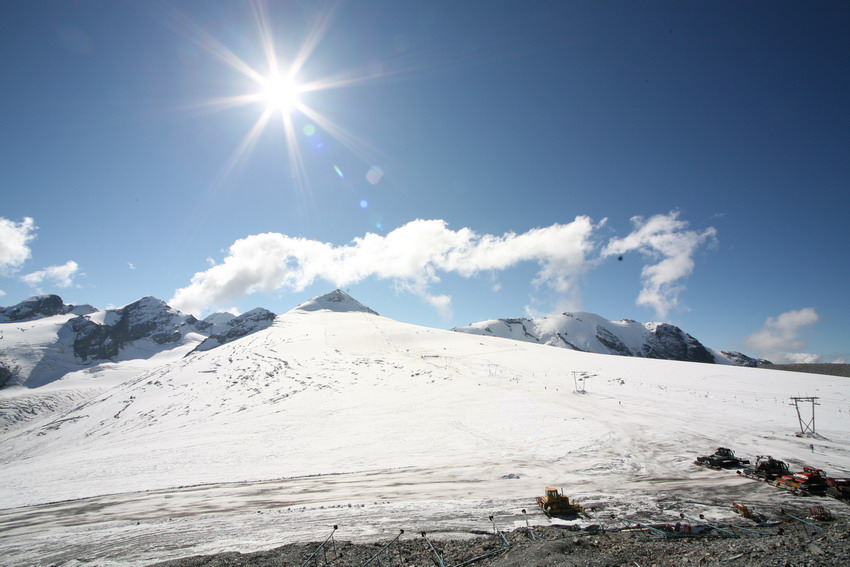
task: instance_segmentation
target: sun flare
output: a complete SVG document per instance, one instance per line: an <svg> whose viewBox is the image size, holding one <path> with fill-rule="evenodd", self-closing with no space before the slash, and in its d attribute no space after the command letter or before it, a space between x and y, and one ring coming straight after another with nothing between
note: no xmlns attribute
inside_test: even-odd
<svg viewBox="0 0 850 567"><path fill-rule="evenodd" d="M299 102L300 86L296 80L290 76L283 74L277 73L264 78L261 84L260 99L266 106L267 110L289 114L297 107Z"/></svg>
<svg viewBox="0 0 850 567"><path fill-rule="evenodd" d="M283 130L289 167L296 189L305 194L309 185L296 122L310 122L305 127L321 130L363 159L373 163L380 160L384 154L335 122L302 99L303 94L335 89L373 80L374 76L370 73L344 71L328 76L304 81L299 77L334 19L337 5L322 13L309 27L302 42L295 46L295 53L285 58L281 57L282 46L274 41L267 2L256 0L251 3L264 59L261 64L253 65L238 55L220 40L177 10L173 12L175 28L184 33L201 49L250 81L248 90L236 95L211 97L198 103L198 107L219 111L242 106L252 106L262 109L223 167L216 183L220 184L249 155L267 129L274 124L279 124Z"/></svg>

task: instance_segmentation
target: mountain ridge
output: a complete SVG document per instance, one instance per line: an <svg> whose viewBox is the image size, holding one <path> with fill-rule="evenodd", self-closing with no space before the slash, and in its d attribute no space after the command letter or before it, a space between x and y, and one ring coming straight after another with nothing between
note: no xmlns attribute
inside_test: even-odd
<svg viewBox="0 0 850 567"><path fill-rule="evenodd" d="M62 378L66 373L128 359L146 359L167 350L185 346L191 352L207 351L255 333L272 325L277 315L263 308L257 308L238 316L226 313L212 313L202 320L174 309L158 298L147 296L122 307L100 310L88 305L66 305L58 295L42 295L29 298L11 307L0 307L0 329L6 338L0 345L0 388L12 385L36 387ZM494 336L593 353L744 366L759 366L768 362L739 353L709 349L692 336L674 325L660 322L642 323L626 319L613 322L593 313L577 312L541 319L517 318L494 319L451 330L457 332ZM378 312L364 305L342 290L337 289L299 304L286 313L307 314L317 312L358 313L379 316Z"/></svg>
<svg viewBox="0 0 850 567"><path fill-rule="evenodd" d="M591 353L694 362L727 364L754 367L770 363L762 359L756 359L735 351L721 351L707 348L695 338L678 327L669 323L659 322L642 323L630 319L608 320L596 314L585 312L566 312L555 316L539 318L511 318L491 319L451 329L457 332L513 339Z"/></svg>

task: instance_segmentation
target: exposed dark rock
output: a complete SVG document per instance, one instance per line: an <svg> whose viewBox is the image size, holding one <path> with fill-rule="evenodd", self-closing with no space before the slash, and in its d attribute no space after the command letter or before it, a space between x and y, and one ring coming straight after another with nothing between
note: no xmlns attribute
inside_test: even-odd
<svg viewBox="0 0 850 567"><path fill-rule="evenodd" d="M192 352L209 350L270 326L275 319L276 315L272 312L262 308L256 308L232 319L225 324L230 327L224 332L211 335L195 348Z"/></svg>
<svg viewBox="0 0 850 567"><path fill-rule="evenodd" d="M530 320L522 318L507 318L509 319L502 319L509 328L513 325L519 325L522 329L524 336L531 339L536 342L540 342L540 338L530 333L529 332L526 323L529 322L530 324Z"/></svg>
<svg viewBox="0 0 850 567"><path fill-rule="evenodd" d="M566 347L576 351L585 352L585 350L577 346L564 338L564 337L561 333L557 333L556 336Z"/></svg>
<svg viewBox="0 0 850 567"><path fill-rule="evenodd" d="M31 297L11 307L0 307L0 323L9 322L18 322L35 320L56 315L67 314L82 315L94 312L95 308L89 305L66 305L59 296L52 294L46 294Z"/></svg>
<svg viewBox="0 0 850 567"><path fill-rule="evenodd" d="M105 324L96 323L85 316L78 316L68 321L60 331L60 334L72 333L74 354L83 361L113 359L118 355L121 349L129 343L144 338L148 338L158 345L169 345L179 342L186 330L193 329L198 320L190 315L185 315L169 307L164 301L151 297L145 297L120 309L107 311Z"/></svg>
<svg viewBox="0 0 850 567"><path fill-rule="evenodd" d="M758 359L750 357L742 353L735 351L720 351L721 354L733 361L735 365L747 367L759 367L768 364L772 364L771 362L764 359Z"/></svg>
<svg viewBox="0 0 850 567"><path fill-rule="evenodd" d="M442 564L469 564L485 567L593 567L652 565L658 567L746 565L756 567L793 566L844 567L850 562L850 541L847 522L843 520L820 526L817 532L798 528L786 529L775 528L741 531L736 538L724 538L712 533L702 536L659 538L658 532L633 533L570 529L574 526L534 526L533 533L523 527L497 537L491 533L458 539L435 539L432 543L417 534L403 534L397 543L389 545L383 554L377 555L390 538L374 543L355 543L337 540L320 556L335 565L347 565L386 564L424 567ZM203 566L258 567L308 564L322 542L289 544L264 551L242 553L230 551L212 555L199 555L157 563L154 567L199 567Z"/></svg>
<svg viewBox="0 0 850 567"><path fill-rule="evenodd" d="M647 358L713 363L715 362L713 355L697 340L677 327L667 323L660 323L649 329L651 333L651 340L643 345L642 355Z"/></svg>
<svg viewBox="0 0 850 567"><path fill-rule="evenodd" d="M596 325L596 338L614 354L625 356L633 356L633 354L629 348L623 343L621 339L600 325Z"/></svg>
<svg viewBox="0 0 850 567"><path fill-rule="evenodd" d="M846 377L850 377L850 364L836 363L809 363L787 364L773 364L765 360L761 367L768 369L801 372Z"/></svg>
<svg viewBox="0 0 850 567"><path fill-rule="evenodd" d="M66 309L62 299L56 295L49 294L31 297L23 301L12 307L0 308L0 321L27 321L65 313Z"/></svg>
<svg viewBox="0 0 850 567"><path fill-rule="evenodd" d="M1 363L0 364L0 388L3 388L8 382L11 378L13 374L12 370Z"/></svg>

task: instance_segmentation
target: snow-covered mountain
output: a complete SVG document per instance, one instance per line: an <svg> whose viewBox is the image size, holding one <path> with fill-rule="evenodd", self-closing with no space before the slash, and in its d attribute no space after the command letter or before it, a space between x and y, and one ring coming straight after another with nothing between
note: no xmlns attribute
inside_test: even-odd
<svg viewBox="0 0 850 567"><path fill-rule="evenodd" d="M310 312L323 310L337 312L359 312L379 315L375 311L365 306L342 290L337 289L329 293L312 299L299 305L290 311L295 312Z"/></svg>
<svg viewBox="0 0 850 567"><path fill-rule="evenodd" d="M155 297L146 297L120 308L99 310L87 305L80 306L66 305L57 295L43 295L30 298L12 307L0 308L0 386L23 386L36 387L60 379L68 373L109 363L148 359L157 354L188 345L195 347L201 340L204 350L265 327L274 319L274 314L262 309L256 309L237 317L227 313L215 313L200 321L193 316L181 313Z"/></svg>
<svg viewBox="0 0 850 567"><path fill-rule="evenodd" d="M215 321L225 328L212 334L196 347L194 351L204 351L212 349L270 326L275 318L275 314L263 308L258 308L228 319L222 325L220 317L215 317ZM208 317L204 321L211 322Z"/></svg>
<svg viewBox="0 0 850 567"><path fill-rule="evenodd" d="M0 390L6 395L0 396L0 429L6 429L36 418L42 414L62 411L139 373L184 356L197 347L209 348L268 326L275 316L262 308L236 317L226 313L214 313L202 321L173 309L159 299L146 297L120 308L99 310L87 305L80 306L66 305L58 295L44 295L30 298L12 307L0 308Z"/></svg>
<svg viewBox="0 0 850 567"><path fill-rule="evenodd" d="M8 307L0 307L0 323L29 321L51 316L67 314L82 315L95 312L95 308L89 305L74 306L65 304L59 296L48 294L31 297L14 306Z"/></svg>
<svg viewBox="0 0 850 567"><path fill-rule="evenodd" d="M694 362L731 364L742 366L759 366L767 362L749 357L738 352L715 351L704 346L695 338L674 325L656 322L642 323L628 319L616 321L607 320L593 313L577 312L538 319L520 318L494 319L452 329L458 332L507 338L565 348L584 352Z"/></svg>
<svg viewBox="0 0 850 567"><path fill-rule="evenodd" d="M819 465L835 476L850 476L850 428L845 417L850 398L845 378L635 357L602 355L528 342L427 328L391 320L335 291L272 319L260 312L243 319L255 332L225 340L209 350L195 349L205 338L197 323L151 299L134 308L88 314L92 325L123 325L114 340L131 337L151 320L161 344L146 338L127 341L116 358L45 384L0 388L0 414L8 421L0 433L0 506L8 508L112 494L83 507L98 511L64 520L69 502L62 502L56 521L15 523L13 536L0 541L0 554L20 564L68 564L93 554L65 551L83 539L96 547L99 539L126 542L113 562L95 560L102 565L143 565L164 557L158 536L142 540L129 534L178 533L179 543L170 557L223 549L248 550L274 546L298 537L307 542L333 524L369 529L358 514L368 513L376 523L371 537L422 524L422 517L438 518L426 530L485 520L494 509L519 514L545 486L564 486L581 502L623 516L647 518L664 509L730 518L729 502L743 499L763 506L783 504L778 489L691 465L695 455L730 445L742 456L769 454L797 466ZM796 438L797 416L786 400L803 389L820 397L817 438ZM68 314L0 326L4 334L20 326L18 335L55 333L76 316ZM121 359L145 340L156 353L145 359ZM580 394L573 391L572 371L590 371ZM226 537L219 537L228 525L244 526ZM72 404L56 402L60 395L74 398ZM72 341L64 352L75 361ZM40 506L39 519L52 509Z"/></svg>

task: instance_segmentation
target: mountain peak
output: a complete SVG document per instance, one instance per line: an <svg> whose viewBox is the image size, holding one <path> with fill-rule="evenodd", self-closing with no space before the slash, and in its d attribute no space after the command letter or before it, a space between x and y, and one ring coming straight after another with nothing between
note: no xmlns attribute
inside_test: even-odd
<svg viewBox="0 0 850 567"><path fill-rule="evenodd" d="M0 323L18 321L28 321L56 315L70 313L78 315L91 313L96 310L88 305L77 306L64 304L62 298L57 295L49 294L43 294L30 297L12 307L0 307Z"/></svg>
<svg viewBox="0 0 850 567"><path fill-rule="evenodd" d="M337 289L329 293L314 298L297 306L291 311L305 311L310 312L324 310L336 312L363 312L378 315L375 311L365 306L342 290Z"/></svg>

